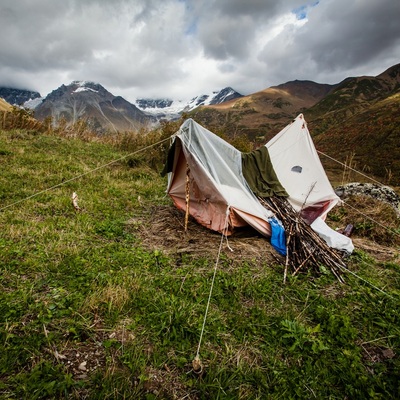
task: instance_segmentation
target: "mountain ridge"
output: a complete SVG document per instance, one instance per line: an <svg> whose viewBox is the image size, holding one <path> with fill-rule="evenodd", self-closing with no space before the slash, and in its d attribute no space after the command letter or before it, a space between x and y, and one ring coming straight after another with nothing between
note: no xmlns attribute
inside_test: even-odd
<svg viewBox="0 0 400 400"><path fill-rule="evenodd" d="M200 106L218 104L237 98L243 97L244 96L230 87L225 87L223 89L206 94L202 94L194 97L187 101L183 100L161 99L152 99L140 98L136 99L134 103L138 108L147 113L156 117L158 120L163 119L171 120L178 119L184 113L189 112Z"/></svg>
<svg viewBox="0 0 400 400"><path fill-rule="evenodd" d="M304 114L314 140L317 146L346 163L350 158L361 168L400 186L400 166L397 161L400 157L396 150L400 145L399 131L400 121L400 64L396 64L376 76L349 77L336 84L321 84L311 81L296 80L270 87L248 95L242 95L228 87L210 94L197 96L187 102L168 99L140 99L134 104L128 102L119 96L114 96L99 84L75 81L70 89L63 85L47 96L35 110L35 117L43 119L50 117L68 118L71 123L86 114L89 127L100 132L106 123L106 131L130 130L145 126L154 126L161 120L176 120L184 113L212 131L234 138L243 136L249 138L255 147L266 142L300 113ZM52 102L56 103L61 100L60 104L52 110ZM229 98L230 91L234 91L234 98ZM76 100L81 97L82 103Z"/></svg>
<svg viewBox="0 0 400 400"><path fill-rule="evenodd" d="M0 98L2 98L9 104L18 106L22 106L28 101L36 99L41 98L41 96L39 92L23 89L18 89L10 87L0 87Z"/></svg>
<svg viewBox="0 0 400 400"><path fill-rule="evenodd" d="M102 133L109 131L114 132L121 131L136 130L154 122L153 118L145 114L134 105L125 100L120 96L115 96L109 92L100 84L88 81L74 81L70 84L61 86L47 95L39 105L34 109L35 117L40 120L44 120L51 117L54 124L58 124L62 118L69 124L73 124L82 118L95 132Z"/></svg>

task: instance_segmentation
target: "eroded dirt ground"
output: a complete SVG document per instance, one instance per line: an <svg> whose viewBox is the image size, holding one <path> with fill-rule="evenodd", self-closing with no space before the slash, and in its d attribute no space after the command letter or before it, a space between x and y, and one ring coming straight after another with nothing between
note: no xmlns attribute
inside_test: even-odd
<svg viewBox="0 0 400 400"><path fill-rule="evenodd" d="M191 254L198 257L215 258L217 257L221 241L221 234L209 230L197 223L194 219L190 219L185 233L185 217L184 213L172 206L156 206L131 219L128 223L129 227L139 233L143 245L148 249L161 251L169 255ZM259 234L253 228L244 228L236 232L227 239L223 239L221 251L227 258L239 261L251 261L281 264L285 262L285 258L279 255L270 244L268 239ZM400 262L398 246L385 246L367 238L352 236L354 247L365 252L379 262Z"/></svg>

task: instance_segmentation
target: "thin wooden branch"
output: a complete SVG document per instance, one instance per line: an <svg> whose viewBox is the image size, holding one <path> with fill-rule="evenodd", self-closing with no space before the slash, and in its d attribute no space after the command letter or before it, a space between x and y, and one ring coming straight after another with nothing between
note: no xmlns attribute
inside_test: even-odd
<svg viewBox="0 0 400 400"><path fill-rule="evenodd" d="M188 164L187 163L186 170L186 175L185 194L186 205L185 222L185 233L187 233L189 216L190 196L190 178L189 173L190 175L190 169Z"/></svg>

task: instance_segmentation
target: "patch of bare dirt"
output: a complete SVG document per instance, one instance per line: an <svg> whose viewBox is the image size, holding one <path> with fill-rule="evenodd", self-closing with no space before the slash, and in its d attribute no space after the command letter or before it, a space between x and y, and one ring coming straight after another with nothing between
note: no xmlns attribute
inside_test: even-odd
<svg viewBox="0 0 400 400"><path fill-rule="evenodd" d="M221 241L221 234L210 230L197 223L193 218L189 218L188 229L185 233L184 214L173 206L157 206L128 221L127 227L139 233L143 245L148 249L161 251L169 255L174 255L179 258L184 254L213 259L217 257ZM236 261L243 261L262 262L278 264L284 264L285 260L273 248L268 239L262 236L252 228L241 228L227 239L223 238L222 253L229 259Z"/></svg>
<svg viewBox="0 0 400 400"><path fill-rule="evenodd" d="M88 378L88 376L99 370L104 370L106 365L106 356L102 341L86 341L81 343L67 343L64 349L60 351L53 350L53 354L57 360L59 362L64 365L66 371L72 375L75 379L84 380Z"/></svg>
<svg viewBox="0 0 400 400"><path fill-rule="evenodd" d="M391 247L379 244L374 241L370 240L366 238L352 238L353 243L356 249L362 250L376 260L382 262L391 262L400 263L400 255L399 251L395 247Z"/></svg>
<svg viewBox="0 0 400 400"><path fill-rule="evenodd" d="M74 339L66 341L63 345L58 348L52 347L47 348L47 352L53 356L59 364L62 364L67 372L71 374L76 380L85 380L97 372L108 370L113 370L122 367L119 361L119 356L125 345L133 341L134 337L133 333L126 329L126 325L129 324L129 320L125 320L111 330L103 328L101 320L96 320L93 326L94 330L93 335L85 340L81 341ZM45 331L46 335L49 332Z"/></svg>
<svg viewBox="0 0 400 400"><path fill-rule="evenodd" d="M194 390L192 391L180 381L179 371L169 367L165 364L163 369L157 369L149 367L146 370L147 379L144 385L144 389L148 392L158 397L156 398L177 399L197 400L199 398Z"/></svg>
<svg viewBox="0 0 400 400"><path fill-rule="evenodd" d="M200 225L190 216L187 231L185 233L184 218L184 213L172 205L170 206L155 206L128 221L127 228L138 233L145 247L152 250L159 250L166 254L180 258L183 254L213 259L217 257L221 240L221 234L212 231ZM233 261L246 261L258 263L277 264L284 265L285 259L275 251L268 240L250 227L237 230L234 234L227 239L223 239L222 248L223 255ZM400 255L398 246L384 244L360 235L354 235L352 238L355 248L364 251L379 262L400 262Z"/></svg>
<svg viewBox="0 0 400 400"><path fill-rule="evenodd" d="M362 350L362 356L365 361L372 364L377 363L384 362L393 358L396 357L395 353L392 349L388 348L382 348L372 344L361 344Z"/></svg>

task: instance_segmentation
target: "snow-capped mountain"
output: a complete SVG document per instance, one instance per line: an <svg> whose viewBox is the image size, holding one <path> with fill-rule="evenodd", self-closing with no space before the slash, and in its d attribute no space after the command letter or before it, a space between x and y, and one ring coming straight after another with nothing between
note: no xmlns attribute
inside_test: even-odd
<svg viewBox="0 0 400 400"><path fill-rule="evenodd" d="M211 105L220 104L227 101L237 98L244 97L242 95L231 88L227 87L219 91L215 91L209 94L198 96L194 98L189 102L189 106L190 110L191 110L199 106L206 105Z"/></svg>
<svg viewBox="0 0 400 400"><path fill-rule="evenodd" d="M203 94L195 97L189 100L155 99L151 99L141 98L136 100L134 104L141 110L147 114L153 116L159 120L164 119L171 120L179 118L183 112L188 112L200 106L219 104L236 98L242 97L244 96L229 87L228 87L218 91L214 91L208 94Z"/></svg>
<svg viewBox="0 0 400 400"><path fill-rule="evenodd" d="M134 102L135 106L148 115L152 116L158 120L164 119L169 120L179 119L180 116L187 106L187 102L181 100L161 99L148 99L142 98L138 99Z"/></svg>
<svg viewBox="0 0 400 400"><path fill-rule="evenodd" d="M107 131L122 131L135 130L145 125L154 123L154 118L146 114L120 96L115 96L106 90L104 87L97 83L86 81L74 81L68 85L63 85L49 94L35 109L35 117L41 121L50 116L56 125L60 119L64 119L67 123L72 124L80 120L84 120L96 131L100 133Z"/></svg>
<svg viewBox="0 0 400 400"><path fill-rule="evenodd" d="M18 105L33 110L36 118L40 120L51 117L56 126L60 119L64 119L67 123L72 124L79 120L85 120L95 131L117 131L132 130L144 125L152 125L161 120L175 120L180 118L182 113L189 112L198 107L218 104L244 96L229 87L206 94L199 95L187 100L158 99L140 98L131 103L119 96L114 96L98 83L87 81L74 81L67 85L62 85L44 97L40 97L39 93L7 88L5 92L13 102L18 98Z"/></svg>

